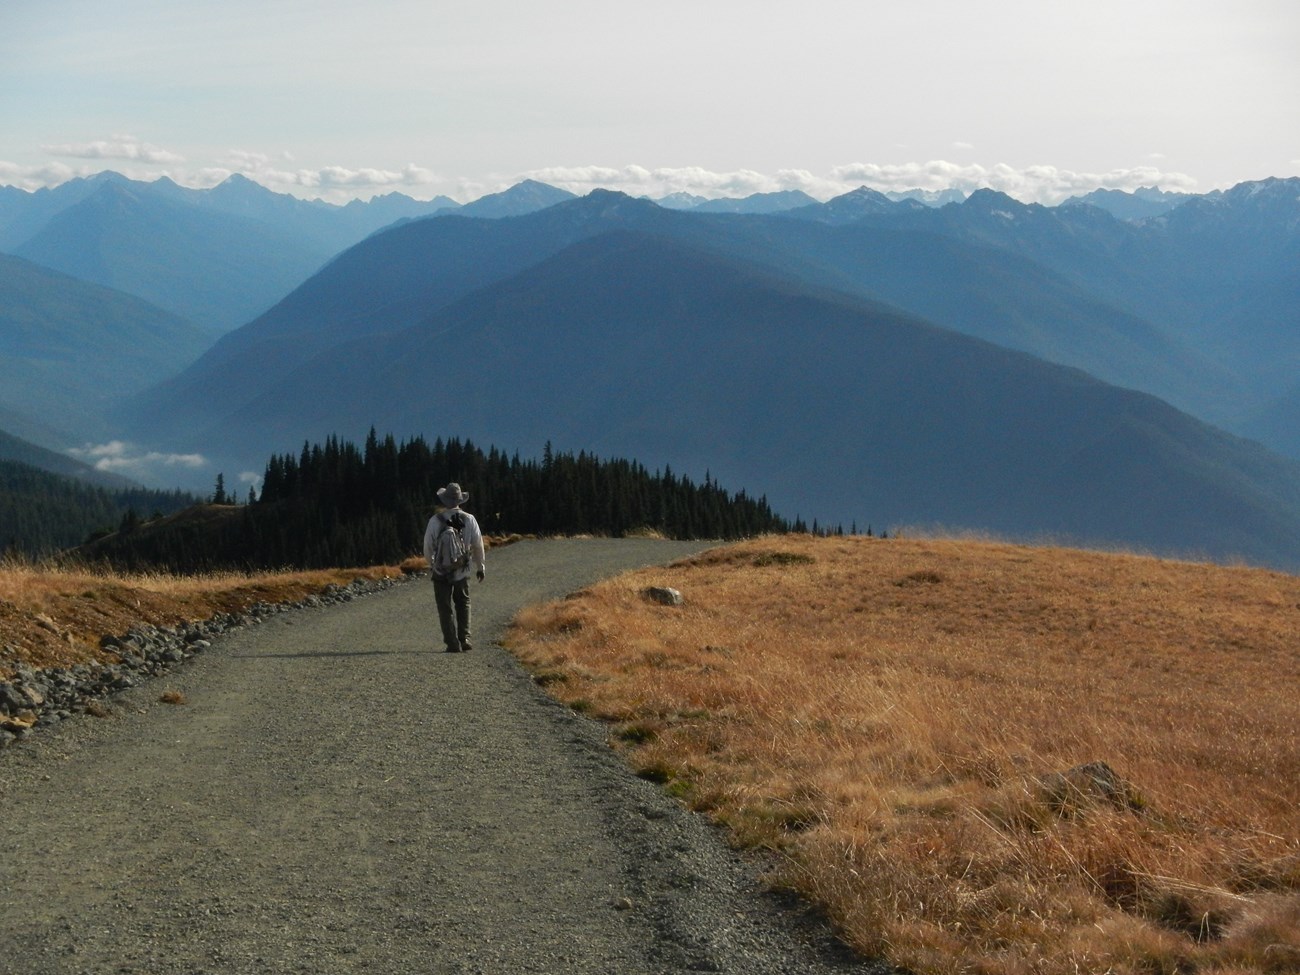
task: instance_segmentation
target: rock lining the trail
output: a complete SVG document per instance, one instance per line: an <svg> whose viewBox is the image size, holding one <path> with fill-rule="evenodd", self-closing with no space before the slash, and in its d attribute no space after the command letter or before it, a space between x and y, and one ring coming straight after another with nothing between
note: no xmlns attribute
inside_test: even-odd
<svg viewBox="0 0 1300 975"><path fill-rule="evenodd" d="M19 666L11 679L0 681L0 750L32 734L42 726L57 723L78 714L103 714L104 702L112 696L166 674L211 646L212 641L227 633L296 611L329 607L407 583L412 576L371 580L358 578L348 585L331 584L320 592L297 601L281 603L258 602L239 613L218 613L206 620L170 627L140 624L119 635L103 635L99 646L120 658L113 664L81 664L65 668L34 668Z"/></svg>

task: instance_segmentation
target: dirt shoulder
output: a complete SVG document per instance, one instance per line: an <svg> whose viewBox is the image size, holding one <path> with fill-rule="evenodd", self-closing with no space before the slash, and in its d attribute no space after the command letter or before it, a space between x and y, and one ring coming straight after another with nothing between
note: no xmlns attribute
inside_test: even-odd
<svg viewBox="0 0 1300 975"><path fill-rule="evenodd" d="M713 828L628 771L605 744L603 729L548 700L496 642L517 607L568 592L624 568L667 562L698 547L656 540L523 542L491 553L487 583L474 589L476 651L466 655L442 654L427 582L415 581L326 610L303 609L227 635L165 680L188 703L162 704L158 685L116 697L110 719L71 719L0 754L0 938L9 960L26 972L338 972L810 973L876 970L846 956L821 924L760 886L754 865L728 851Z"/></svg>

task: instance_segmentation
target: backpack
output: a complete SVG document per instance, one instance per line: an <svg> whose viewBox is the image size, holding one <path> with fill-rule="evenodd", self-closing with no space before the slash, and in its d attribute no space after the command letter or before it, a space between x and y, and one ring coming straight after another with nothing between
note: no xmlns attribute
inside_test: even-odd
<svg viewBox="0 0 1300 975"><path fill-rule="evenodd" d="M452 512L445 517L442 527L435 540L433 557L431 569L434 577L446 581L470 563L470 552L463 533L464 517L460 512Z"/></svg>

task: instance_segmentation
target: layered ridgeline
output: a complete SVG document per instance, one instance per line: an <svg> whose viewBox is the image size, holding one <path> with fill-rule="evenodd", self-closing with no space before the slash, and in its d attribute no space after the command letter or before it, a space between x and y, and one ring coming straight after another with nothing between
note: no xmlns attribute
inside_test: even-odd
<svg viewBox="0 0 1300 975"><path fill-rule="evenodd" d="M405 223L351 248L262 317L227 336L185 373L133 404L134 428L171 448L212 451L228 469L307 437L361 437L372 424L401 436L442 433L534 451L549 440L561 449L634 457L760 492L786 517L846 524L931 525L1295 566L1300 563L1300 467L1135 390L1148 384L1219 409L1234 398L1255 332L1237 334L1238 354L1216 353L1205 333L1166 327L1152 312L1175 316L1183 302L1162 292L1180 253L1205 263L1215 253L1209 228L1199 252L1184 234L1176 248L1153 227L1124 224L1096 207L1028 208L988 193L940 211L871 197L867 191L828 209L763 216L678 212L603 191L526 216L493 221L451 216ZM1137 290L1146 279L1145 312L1110 301L1107 281ZM1218 201L1226 209L1246 208L1273 190L1270 183L1252 197ZM1295 275L1274 261L1275 286L1259 293L1276 294ZM1126 246L1152 255L1145 278ZM1075 272L1064 273L1071 247L1079 255ZM1047 353L1091 372L1044 361Z"/></svg>
<svg viewBox="0 0 1300 975"><path fill-rule="evenodd" d="M1094 206L1031 207L989 190L936 210L911 200L896 202L864 188L832 201L771 216L678 212L602 191L516 219L491 221L450 217L416 221L376 236L345 253L266 314L221 342L161 402L202 424L211 407L186 410L186 400L208 401L219 388L237 404L276 384L280 373L343 341L420 324L438 308L546 259L581 239L618 229L652 233L849 295L889 304L934 324L1087 371L1106 382L1151 393L1200 418L1288 451L1295 440L1285 433L1295 395L1295 368L1300 356L1300 180L1269 180L1190 200L1142 223L1123 221Z"/></svg>
<svg viewBox="0 0 1300 975"><path fill-rule="evenodd" d="M0 426L15 432L76 430L78 438L63 436L64 443L110 434L105 416L112 404L189 365L210 343L210 337L193 324L129 294L78 280L18 258L0 254ZM46 433L47 438L58 439L59 433Z"/></svg>
<svg viewBox="0 0 1300 975"><path fill-rule="evenodd" d="M677 211L603 191L583 198L531 183L428 220L400 198L341 208L286 198L236 178L209 192L106 176L34 194L0 191L0 245L86 275L131 272L130 291L184 297L191 320L208 295L269 309L216 345L180 377L133 403L129 428L104 421L102 402L122 397L116 369L64 368L19 396L0 386L0 426L54 447L125 436L165 453L203 453L226 471L255 470L268 454L336 432L358 440L373 425L406 436L464 436L535 454L544 443L642 460L764 492L783 515L831 522L943 525L1295 565L1294 467L1191 419L1192 415L1299 457L1300 182L1273 179L1191 199L1156 193L1096 197L1053 208L1027 206L990 191L939 208L859 190L822 205L790 197ZM457 339L477 380L443 377L442 364ZM358 241L280 301L289 279L309 272L347 240ZM256 284L305 248L309 257L276 285ZM349 213L380 231L363 240L339 230ZM43 393L67 422L30 403ZM691 272L691 263L723 271L712 281ZM117 348L138 359L143 347L128 337ZM780 321L754 313L773 297ZM43 368L39 348L19 376ZM1076 366L1102 383L1049 365Z"/></svg>
<svg viewBox="0 0 1300 975"><path fill-rule="evenodd" d="M458 206L446 197L421 202L396 194L340 206L274 193L238 175L210 190L189 190L165 178L146 184L109 172L28 194L8 187L0 196L0 250L85 281L131 294L210 331L210 339L259 315L322 266L330 257L390 223Z"/></svg>
<svg viewBox="0 0 1300 975"><path fill-rule="evenodd" d="M47 449L0 428L0 462L13 462L35 468L44 472L94 485L112 488L132 488L138 486L127 478L108 471L103 471L63 453Z"/></svg>
<svg viewBox="0 0 1300 975"><path fill-rule="evenodd" d="M265 315L223 339L180 380L141 407L144 424L168 416L175 432L214 421L213 398L234 408L277 386L283 374L339 343L426 323L433 313L477 289L492 286L582 240L618 230L642 232L765 269L814 287L893 306L926 321L1088 371L1106 381L1151 392L1202 416L1224 410L1240 383L1236 372L1181 339L1179 334L1108 300L1106 279L1093 290L1011 248L971 234L940 233L928 208L912 201L896 203L860 190L844 199L779 216L721 215L677 212L602 191L515 220L491 221L449 217L413 222L379 235L346 252ZM1138 231L1091 207L1075 207L1084 222L1102 222L1118 238ZM986 196L956 207L964 217L944 217L960 226L982 224ZM1073 240L1075 228L1052 210L1059 236ZM1025 208L1008 200L1035 221L1043 208ZM1097 246L1103 250L1117 245L1105 238Z"/></svg>
<svg viewBox="0 0 1300 975"><path fill-rule="evenodd" d="M765 500L727 491L710 478L698 484L667 469L652 473L636 462L545 450L540 460L527 461L453 438L430 445L420 437L399 443L391 435L380 439L372 429L363 448L334 437L315 445L304 444L300 453L273 456L265 468L261 495L241 506L227 505L222 482L212 504L142 524L132 518L120 531L81 547L79 556L129 569L164 568L182 572L218 568L320 568L396 563L418 553L426 523L438 506L437 489L455 479L471 490L467 506L488 534L593 534L617 536L648 531L674 538L732 539L788 530L787 522L775 515Z"/></svg>
<svg viewBox="0 0 1300 975"><path fill-rule="evenodd" d="M13 254L79 279L132 294L210 331L210 339L258 316L321 267L331 257L382 228L419 217L455 211L482 218L518 217L572 198L571 193L530 180L463 206L445 196L422 202L396 192L339 205L277 193L237 174L208 190L188 189L166 178L151 182L134 181L109 171L31 193L0 186L0 252Z"/></svg>

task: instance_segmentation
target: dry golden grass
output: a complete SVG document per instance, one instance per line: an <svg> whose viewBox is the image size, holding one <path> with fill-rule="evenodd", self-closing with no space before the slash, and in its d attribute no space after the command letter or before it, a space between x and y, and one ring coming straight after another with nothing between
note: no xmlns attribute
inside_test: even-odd
<svg viewBox="0 0 1300 975"><path fill-rule="evenodd" d="M1300 968L1300 578L1266 571L978 541L789 537L718 549L666 569L641 571L519 616L510 647L560 699L612 722L635 767L730 827L739 843L773 849L783 864L776 879L823 905L856 948L926 973L1282 973ZM681 589L686 606L665 608L640 596L651 585ZM1098 783L1057 773L1101 761L1119 777Z"/></svg>
<svg viewBox="0 0 1300 975"><path fill-rule="evenodd" d="M333 585L345 585L357 578L374 579L399 575L396 567L251 574L219 573L191 576L163 574L119 574L111 572L11 561L0 563L0 678L10 676L17 665L36 667L65 667L88 661L111 662L115 655L99 650L100 636L125 633L134 624L173 626L207 619L219 612L238 613L259 602L273 603L297 601Z"/></svg>

